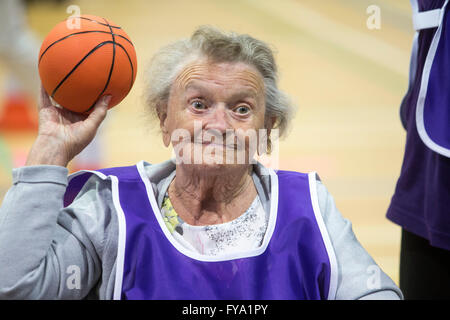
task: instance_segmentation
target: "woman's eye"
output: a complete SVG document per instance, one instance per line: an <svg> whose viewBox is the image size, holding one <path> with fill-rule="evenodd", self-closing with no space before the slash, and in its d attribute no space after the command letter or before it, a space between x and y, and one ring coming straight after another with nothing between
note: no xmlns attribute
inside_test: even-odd
<svg viewBox="0 0 450 320"><path fill-rule="evenodd" d="M250 112L250 108L246 106L240 106L236 108L235 111L236 112L239 114L244 115L249 113Z"/></svg>
<svg viewBox="0 0 450 320"><path fill-rule="evenodd" d="M202 110L206 109L206 107L204 103L200 101L194 101L190 104L195 108L193 109Z"/></svg>

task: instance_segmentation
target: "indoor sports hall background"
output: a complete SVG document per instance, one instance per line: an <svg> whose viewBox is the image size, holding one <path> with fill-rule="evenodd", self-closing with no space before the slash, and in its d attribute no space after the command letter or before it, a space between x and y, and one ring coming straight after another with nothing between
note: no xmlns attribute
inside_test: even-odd
<svg viewBox="0 0 450 320"><path fill-rule="evenodd" d="M369 0L190 0L110 0L48 1L27 1L27 23L41 41L55 24L69 17L74 12L66 12L70 5L77 5L83 14L91 14L107 18L123 28L133 41L138 56L138 70L136 83L130 93L121 104L111 110L102 128L101 151L102 166L131 165L143 159L153 163L165 160L171 156L170 150L164 148L158 130L158 125L145 117L143 107L144 73L149 59L158 48L181 37L188 37L198 25L209 24L228 30L249 34L270 43L275 49L280 71L280 87L291 96L298 108L289 136L279 144L279 168L304 172L316 170L333 196L343 216L352 221L354 232L362 244L390 277L398 283L400 229L384 217L401 167L405 136L399 117L399 105L407 88L410 52L413 34L409 1ZM28 151L36 134L35 129L4 130L0 129L0 200L11 185L11 169L24 163ZM9 111L6 107L9 70L0 58L0 121L7 121ZM36 117L30 110L23 117Z"/></svg>

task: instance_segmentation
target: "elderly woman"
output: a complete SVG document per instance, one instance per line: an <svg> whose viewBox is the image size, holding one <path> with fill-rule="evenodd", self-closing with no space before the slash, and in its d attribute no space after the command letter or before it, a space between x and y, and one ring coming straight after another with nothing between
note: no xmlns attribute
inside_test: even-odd
<svg viewBox="0 0 450 320"><path fill-rule="evenodd" d="M355 238L349 221L343 219L326 189L314 174L270 170L253 160L255 153L270 151L270 133L277 129L282 137L292 116L292 107L277 86L277 70L271 50L266 44L247 35L227 34L209 27L200 27L190 39L176 42L160 50L149 67L148 106L159 122L164 144L173 146L177 158L158 164L141 162L134 166L76 173L68 178L66 166L73 157L89 144L107 112L108 96L101 99L88 117L54 107L45 92L41 93L39 134L30 152L26 166L13 171L13 184L2 204L0 219L0 299L46 298L77 299L88 297L104 299L402 299L402 294L393 282L376 264Z"/></svg>

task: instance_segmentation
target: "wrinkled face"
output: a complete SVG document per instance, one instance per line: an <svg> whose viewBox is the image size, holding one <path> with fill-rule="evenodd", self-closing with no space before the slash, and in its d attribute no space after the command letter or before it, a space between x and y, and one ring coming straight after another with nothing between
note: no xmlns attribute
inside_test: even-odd
<svg viewBox="0 0 450 320"><path fill-rule="evenodd" d="M206 166L216 166L238 164L248 164L257 149L262 136L266 133L265 126L265 99L263 78L255 68L244 63L215 63L202 59L189 64L178 76L171 88L166 113L160 114L161 126L164 142L167 147L172 142L178 163L193 164L200 164Z"/></svg>

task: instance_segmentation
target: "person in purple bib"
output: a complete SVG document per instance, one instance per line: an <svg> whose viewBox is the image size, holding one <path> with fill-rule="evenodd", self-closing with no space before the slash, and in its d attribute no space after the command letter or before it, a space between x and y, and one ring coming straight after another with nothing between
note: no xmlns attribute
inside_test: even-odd
<svg viewBox="0 0 450 320"><path fill-rule="evenodd" d="M107 112L108 98L100 99L90 116L82 116L54 107L45 92L41 93L39 134L30 152L26 166L13 170L13 185L6 195L0 213L0 299L7 299L175 299L223 300L372 299L403 299L402 292L380 268L354 236L350 222L339 213L332 197L314 172L309 174L271 169L254 160L256 154L270 153L274 134L284 136L294 109L284 93L278 89L276 64L271 50L267 44L250 36L225 32L209 27L199 27L190 38L175 42L158 51L150 64L146 89L147 106L160 126L164 145L173 147L175 158L154 165L143 161L131 166L78 172L68 177L66 166L71 159L88 145Z"/></svg>
<svg viewBox="0 0 450 320"><path fill-rule="evenodd" d="M401 104L401 121L407 133L402 167L392 199L386 215L388 219L402 227L399 283L406 299L450 299L450 293L448 289L450 285L450 68L450 5L448 0L411 0L415 32L410 68L409 88Z"/></svg>

